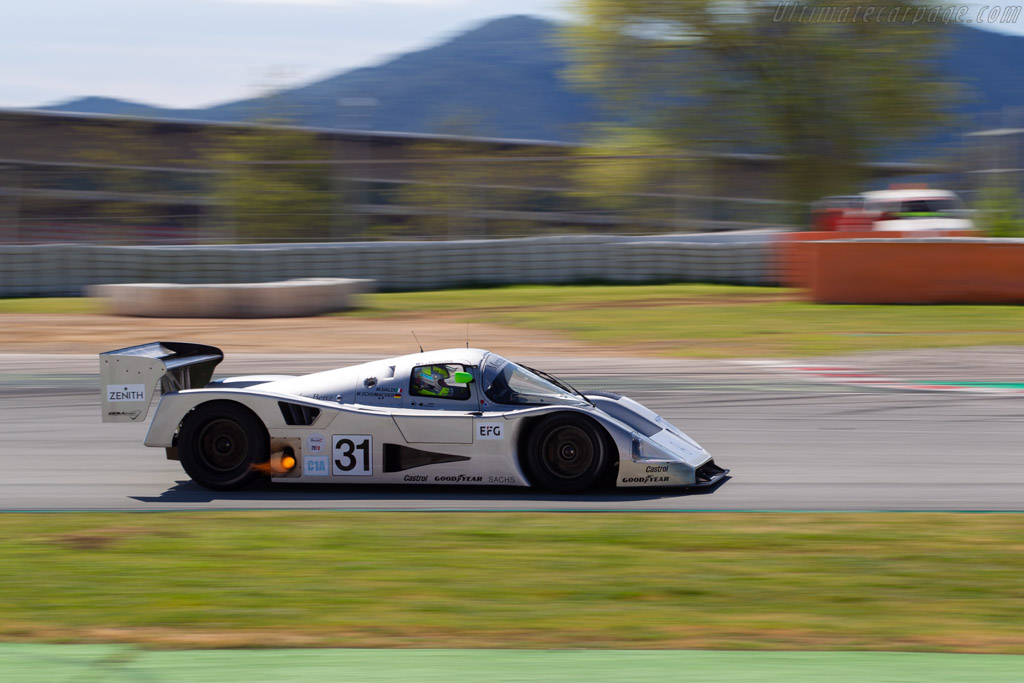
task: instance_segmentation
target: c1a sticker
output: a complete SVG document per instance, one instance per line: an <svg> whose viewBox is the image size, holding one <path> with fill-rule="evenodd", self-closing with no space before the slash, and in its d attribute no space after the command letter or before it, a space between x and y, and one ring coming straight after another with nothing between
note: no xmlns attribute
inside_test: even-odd
<svg viewBox="0 0 1024 683"><path fill-rule="evenodd" d="M505 424L502 422L478 422L476 425L475 440L504 440L504 430Z"/></svg>
<svg viewBox="0 0 1024 683"><path fill-rule="evenodd" d="M326 441L323 435L315 433L307 436L306 443L306 453L311 454L320 454L325 452L326 445Z"/></svg>
<svg viewBox="0 0 1024 683"><path fill-rule="evenodd" d="M328 476L330 472L329 467L329 459L327 455L303 455L303 476Z"/></svg>

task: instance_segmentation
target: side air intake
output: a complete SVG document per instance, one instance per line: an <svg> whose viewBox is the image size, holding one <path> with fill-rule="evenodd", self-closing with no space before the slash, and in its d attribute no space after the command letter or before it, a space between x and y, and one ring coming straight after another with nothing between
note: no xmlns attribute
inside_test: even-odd
<svg viewBox="0 0 1024 683"><path fill-rule="evenodd" d="M442 453L432 452L394 444L384 444L384 472L397 472L429 465L465 461L470 459L469 457Z"/></svg>
<svg viewBox="0 0 1024 683"><path fill-rule="evenodd" d="M282 400L279 404L283 417L287 425L296 426L311 426L321 413L320 409L303 405L284 402Z"/></svg>

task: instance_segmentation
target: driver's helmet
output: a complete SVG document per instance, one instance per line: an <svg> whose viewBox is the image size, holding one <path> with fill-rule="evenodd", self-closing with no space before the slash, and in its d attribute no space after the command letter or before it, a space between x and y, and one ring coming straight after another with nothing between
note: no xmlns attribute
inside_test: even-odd
<svg viewBox="0 0 1024 683"><path fill-rule="evenodd" d="M419 368L412 375L412 383L416 393L420 395L446 397L452 394L453 390L446 382L451 376L447 367L442 365L432 365Z"/></svg>

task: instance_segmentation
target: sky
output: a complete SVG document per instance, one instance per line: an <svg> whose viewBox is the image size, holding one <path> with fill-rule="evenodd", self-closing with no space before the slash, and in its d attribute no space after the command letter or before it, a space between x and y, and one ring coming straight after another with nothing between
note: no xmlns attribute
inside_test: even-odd
<svg viewBox="0 0 1024 683"><path fill-rule="evenodd" d="M314 81L353 68L377 64L399 54L435 45L491 19L514 13L566 20L563 0L13 0L0 7L0 107L38 107L85 96L104 96L170 107L201 107L253 96L274 88Z"/></svg>
<svg viewBox="0 0 1024 683"><path fill-rule="evenodd" d="M258 95L267 91L314 81L354 68L378 64L400 54L434 45L493 18L515 14L527 14L565 21L572 17L565 8L571 0L6 0L0 8L0 107L41 107L85 96L105 96L167 107L202 107ZM1024 35L1023 19L1010 27L994 25L987 28Z"/></svg>

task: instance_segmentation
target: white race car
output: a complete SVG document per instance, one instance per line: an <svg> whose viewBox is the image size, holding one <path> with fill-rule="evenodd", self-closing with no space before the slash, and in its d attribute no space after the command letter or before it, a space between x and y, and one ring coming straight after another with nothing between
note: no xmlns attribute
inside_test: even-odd
<svg viewBox="0 0 1024 683"><path fill-rule="evenodd" d="M408 355L302 376L244 376L210 381L215 367L224 357L218 348L193 343L155 342L100 354L103 422L143 422L158 387L162 395L144 445L165 448L168 459L179 460L190 477L204 488L236 489L263 477L278 482L540 486L556 493L577 493L606 482L625 487L712 486L729 473L716 465L706 450L661 417L632 399L603 391L584 395L552 376L479 349L451 349Z"/></svg>

